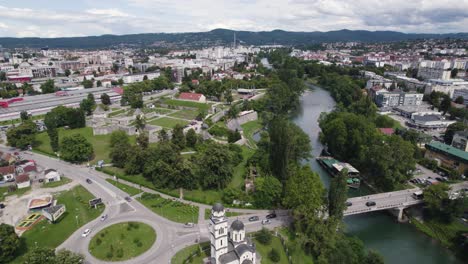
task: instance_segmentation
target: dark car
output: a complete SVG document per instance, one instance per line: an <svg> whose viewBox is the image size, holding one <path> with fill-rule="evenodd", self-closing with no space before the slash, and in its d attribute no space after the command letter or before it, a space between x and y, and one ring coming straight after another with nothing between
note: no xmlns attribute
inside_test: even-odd
<svg viewBox="0 0 468 264"><path fill-rule="evenodd" d="M367 203L366 201L366 206L375 206L376 204L376 202L372 201L368 201Z"/></svg>
<svg viewBox="0 0 468 264"><path fill-rule="evenodd" d="M346 202L346 206L348 207L353 205L352 204L351 202Z"/></svg>
<svg viewBox="0 0 468 264"><path fill-rule="evenodd" d="M86 181L89 185L90 184L93 182L89 179L86 179Z"/></svg>
<svg viewBox="0 0 468 264"><path fill-rule="evenodd" d="M131 198L128 196L124 198L127 202L131 202Z"/></svg>
<svg viewBox="0 0 468 264"><path fill-rule="evenodd" d="M250 222L258 221L259 219L259 217L257 216L253 216L248 219Z"/></svg>
<svg viewBox="0 0 468 264"><path fill-rule="evenodd" d="M0 203L0 209L6 208L4 207L6 206L2 203Z"/></svg>
<svg viewBox="0 0 468 264"><path fill-rule="evenodd" d="M266 219L270 219L275 218L277 217L276 213L272 213L267 215L266 214Z"/></svg>

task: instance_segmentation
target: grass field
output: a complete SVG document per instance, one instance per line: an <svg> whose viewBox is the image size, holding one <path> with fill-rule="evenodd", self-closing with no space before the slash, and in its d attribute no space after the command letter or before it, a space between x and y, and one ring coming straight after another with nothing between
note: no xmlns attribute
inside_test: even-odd
<svg viewBox="0 0 468 264"><path fill-rule="evenodd" d="M159 215L175 222L184 223L190 222L197 223L198 221L198 212L199 208L194 206L188 205L180 202L162 198L158 195L148 193L144 193L138 200L144 205L154 212Z"/></svg>
<svg viewBox="0 0 468 264"><path fill-rule="evenodd" d="M243 215L242 213L232 212L226 212L226 217L231 217L236 216ZM211 215L211 209L205 209L205 212L204 219L209 219Z"/></svg>
<svg viewBox="0 0 468 264"><path fill-rule="evenodd" d="M60 181L48 182L43 184L42 187L45 188L53 188L64 185L71 182L72 180L66 177L64 177L62 176Z"/></svg>
<svg viewBox="0 0 468 264"><path fill-rule="evenodd" d="M156 239L156 234L154 229L150 226L146 224L138 222L128 222L124 223L117 223L102 230L93 237L89 245L89 252L95 257L102 260L111 261L120 261L127 260L140 255L152 247Z"/></svg>
<svg viewBox="0 0 468 264"><path fill-rule="evenodd" d="M187 125L190 122L184 120L176 119L168 117L163 117L156 119L152 120L149 122L147 123L149 124L171 129L178 124L182 125L183 126Z"/></svg>
<svg viewBox="0 0 468 264"><path fill-rule="evenodd" d="M431 237L436 239L442 243L442 245L448 248L453 248L453 241L456 237L458 232L462 231L464 232L468 232L468 226L461 223L457 220L454 220L451 224L440 223L434 220L428 220L422 223L413 218L412 217L411 221L416 227L418 229L427 235Z"/></svg>
<svg viewBox="0 0 468 264"><path fill-rule="evenodd" d="M283 235L284 238L286 238L286 246L291 257L292 263L308 264L312 264L314 263L313 258L311 255L307 255L303 249L301 247L294 239L293 235L288 228L282 228L280 230L279 228L279 233Z"/></svg>
<svg viewBox="0 0 468 264"><path fill-rule="evenodd" d="M186 247L178 252L174 256L171 261L171 264L185 264L185 261L191 256L195 256L193 257L192 257L189 263L199 264L203 263L203 259L207 257L210 252L210 245L208 242L204 243L203 243ZM197 254L198 251L199 253L201 248L201 254Z"/></svg>
<svg viewBox="0 0 468 264"><path fill-rule="evenodd" d="M211 105L211 104L200 103L188 101L178 100L166 99L162 99L161 102L162 103L169 105L176 106L182 106L187 107L198 108L199 110L203 110L207 111Z"/></svg>
<svg viewBox="0 0 468 264"><path fill-rule="evenodd" d="M93 135L93 130L89 127L84 128L72 129L67 129L59 128L59 142L63 138L70 135L75 134L80 134L86 138L93 146L94 150L94 158L91 162L96 162L102 160L108 162L110 161L109 156L109 145L110 135ZM43 132L38 134L36 138L39 143L35 148L35 149L53 156L54 154L50 145L50 140L46 132ZM130 136L130 142L133 144L135 141L135 136Z"/></svg>
<svg viewBox="0 0 468 264"><path fill-rule="evenodd" d="M145 113L151 113L153 112L159 114L167 114L172 112L176 110L174 110L165 108L144 108L141 110Z"/></svg>
<svg viewBox="0 0 468 264"><path fill-rule="evenodd" d="M255 239L254 239L256 247L257 253L261 255L262 259L260 264L277 264L275 263L284 264L289 264L286 254L286 253L283 247L279 238L274 236L273 237L270 245L264 245L260 243ZM268 257L268 255L272 248L275 248L279 253L280 257L280 261L278 262L272 262ZM302 263L304 262L296 262L298 263Z"/></svg>
<svg viewBox="0 0 468 264"><path fill-rule="evenodd" d="M17 195L17 196L21 196L27 192L31 190L31 187L24 188L20 189L16 189L16 190L12 192L8 192L8 187L0 187L0 201L2 201L4 200L6 196Z"/></svg>
<svg viewBox="0 0 468 264"><path fill-rule="evenodd" d="M138 189L131 186L127 185L123 183L121 183L111 179L106 179L106 181L107 181L118 188L127 193L131 196L137 195L138 194L142 192Z"/></svg>
<svg viewBox="0 0 468 264"><path fill-rule="evenodd" d="M70 190L62 192L56 197L57 201L57 204L64 204L66 207L66 211L56 223L52 224L45 220L43 220L30 230L25 232L21 237L22 242L23 245L19 251L18 256L14 261L14 263L22 263L22 258L29 249L36 246L36 243L42 247L55 248L68 238L76 230L80 227L99 216L103 211L105 207L101 206L96 209L89 207L88 202L89 200L95 197L82 186L78 186Z"/></svg>
<svg viewBox="0 0 468 264"><path fill-rule="evenodd" d="M169 116L174 117L190 120L192 120L196 118L199 112L195 110L183 109L171 114L169 114Z"/></svg>
<svg viewBox="0 0 468 264"><path fill-rule="evenodd" d="M255 142L253 139L253 134L262 129L262 125L259 120L255 120L255 121L248 122L240 126L242 127L244 136L250 141L250 143L254 144Z"/></svg>
<svg viewBox="0 0 468 264"><path fill-rule="evenodd" d="M239 188L244 184L245 175L248 173L248 168L246 168L246 164L248 159L254 154L254 150L251 149L244 146L242 148L242 152L243 158L242 162L235 167L234 170L232 181L229 183L228 187Z"/></svg>

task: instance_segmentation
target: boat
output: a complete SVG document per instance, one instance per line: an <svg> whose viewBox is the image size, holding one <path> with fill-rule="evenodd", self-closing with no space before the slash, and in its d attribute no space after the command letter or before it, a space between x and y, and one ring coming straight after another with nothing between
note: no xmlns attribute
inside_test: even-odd
<svg viewBox="0 0 468 264"><path fill-rule="evenodd" d="M340 173L344 169L346 169L348 173L348 177L347 182L348 187L355 189L359 188L361 183L360 175L359 171L350 164L349 163L341 162L329 156L322 156L315 158L321 166L333 177Z"/></svg>

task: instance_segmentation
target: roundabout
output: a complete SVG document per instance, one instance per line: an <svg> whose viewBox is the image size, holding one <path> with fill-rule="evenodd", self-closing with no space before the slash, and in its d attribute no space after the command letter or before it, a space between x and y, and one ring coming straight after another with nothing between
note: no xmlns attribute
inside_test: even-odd
<svg viewBox="0 0 468 264"><path fill-rule="evenodd" d="M97 259L104 261L125 261L137 257L150 249L156 241L156 231L150 225L140 222L132 221L130 222L122 222L111 225L101 230L93 236L89 244L88 249L90 254Z"/></svg>

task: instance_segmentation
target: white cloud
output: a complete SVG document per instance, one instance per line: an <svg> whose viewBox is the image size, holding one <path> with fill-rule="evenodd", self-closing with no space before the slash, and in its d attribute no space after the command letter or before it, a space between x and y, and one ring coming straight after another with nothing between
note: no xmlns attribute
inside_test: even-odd
<svg viewBox="0 0 468 264"><path fill-rule="evenodd" d="M467 31L468 17L468 0L394 0L390 1L374 0L232 0L111 0L102 0L98 2L88 1L67 4L65 9L55 9L55 4L42 2L36 6L18 8L12 1L8 6L0 6L0 36L39 36L43 37L141 33L154 32L189 32L210 30L216 28L226 28L241 30L263 31L277 29L296 31L324 31L344 29L393 30L407 32L460 32Z"/></svg>

